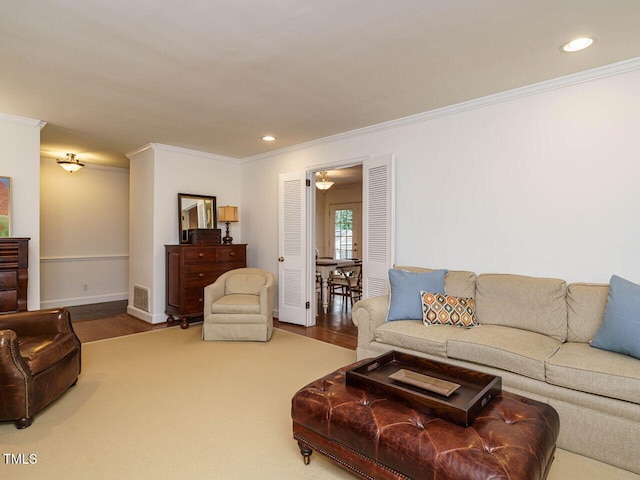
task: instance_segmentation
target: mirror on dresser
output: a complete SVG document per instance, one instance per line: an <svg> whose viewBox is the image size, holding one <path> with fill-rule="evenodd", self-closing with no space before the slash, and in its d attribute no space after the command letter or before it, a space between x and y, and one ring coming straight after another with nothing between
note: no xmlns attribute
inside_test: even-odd
<svg viewBox="0 0 640 480"><path fill-rule="evenodd" d="M215 229L217 224L217 218L216 197L182 193L178 193L179 220L179 235L180 243L190 243L189 232L191 230Z"/></svg>

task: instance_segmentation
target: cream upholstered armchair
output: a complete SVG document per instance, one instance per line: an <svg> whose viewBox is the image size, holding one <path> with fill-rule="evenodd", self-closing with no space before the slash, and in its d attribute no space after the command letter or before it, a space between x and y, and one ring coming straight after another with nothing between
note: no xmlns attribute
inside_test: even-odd
<svg viewBox="0 0 640 480"><path fill-rule="evenodd" d="M273 330L273 311L275 299L275 280L273 274L265 270L254 268L239 268L224 273L212 284L204 288L204 307L203 340L267 341L271 338Z"/></svg>

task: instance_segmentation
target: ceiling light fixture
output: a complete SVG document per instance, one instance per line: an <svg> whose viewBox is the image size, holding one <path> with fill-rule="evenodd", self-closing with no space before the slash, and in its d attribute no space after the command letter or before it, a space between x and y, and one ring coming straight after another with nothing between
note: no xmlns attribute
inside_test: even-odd
<svg viewBox="0 0 640 480"><path fill-rule="evenodd" d="M266 135L262 137L262 140L265 141L269 142L277 140L276 139L276 137L271 135Z"/></svg>
<svg viewBox="0 0 640 480"><path fill-rule="evenodd" d="M62 160L56 159L57 164L59 164L62 168L71 173L79 170L86 165L80 162L75 158L77 154L70 153L66 153L66 159Z"/></svg>
<svg viewBox="0 0 640 480"><path fill-rule="evenodd" d="M592 45L595 41L595 39L591 37L581 37L570 41L561 46L560 49L563 52L571 53L579 51L587 48Z"/></svg>
<svg viewBox="0 0 640 480"><path fill-rule="evenodd" d="M329 180L327 171L321 171L320 174L320 179L316 181L316 186L319 190L324 191L328 190L332 185L333 187L334 182Z"/></svg>

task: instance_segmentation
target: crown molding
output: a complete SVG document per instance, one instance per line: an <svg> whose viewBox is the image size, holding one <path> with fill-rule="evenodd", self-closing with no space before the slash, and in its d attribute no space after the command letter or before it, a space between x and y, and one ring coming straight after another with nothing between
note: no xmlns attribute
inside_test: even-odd
<svg viewBox="0 0 640 480"><path fill-rule="evenodd" d="M208 159L220 161L230 163L239 164L240 160L236 158L205 152L178 147L167 145L162 144L152 143L154 150L171 152L185 155L196 156Z"/></svg>
<svg viewBox="0 0 640 480"><path fill-rule="evenodd" d="M350 131L295 145L253 156L243 158L241 163L248 163L272 157L278 155L297 151L311 147L389 130L455 114L541 93L547 92L599 79L640 69L640 56L631 59L533 84L490 95L440 108Z"/></svg>
<svg viewBox="0 0 640 480"><path fill-rule="evenodd" d="M48 123L41 120L24 117L16 116L8 114L0 113L0 121L17 125L33 127L38 127L40 130Z"/></svg>
<svg viewBox="0 0 640 480"><path fill-rule="evenodd" d="M129 152L125 153L125 156L131 161L131 157L139 154L143 152L152 148L152 144L147 144L143 146Z"/></svg>
<svg viewBox="0 0 640 480"><path fill-rule="evenodd" d="M160 151L176 153L183 155L195 156L212 160L220 161L228 163L238 164L242 163L240 159L189 149L156 143L150 143L146 145L125 154L129 159L133 156L150 149L154 151Z"/></svg>

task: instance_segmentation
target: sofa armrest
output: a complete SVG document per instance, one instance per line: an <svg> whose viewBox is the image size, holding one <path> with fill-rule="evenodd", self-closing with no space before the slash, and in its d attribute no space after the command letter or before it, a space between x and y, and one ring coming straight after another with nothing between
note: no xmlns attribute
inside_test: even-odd
<svg viewBox="0 0 640 480"><path fill-rule="evenodd" d="M4 314L0 315L0 329L6 329L14 331L18 337L44 335L60 333L75 333L72 326L69 310L62 308Z"/></svg>
<svg viewBox="0 0 640 480"><path fill-rule="evenodd" d="M367 345L374 340L375 329L379 326L385 323L388 311L389 295L383 295L369 298L358 301L354 306L352 312L352 320L358 329L358 345Z"/></svg>

